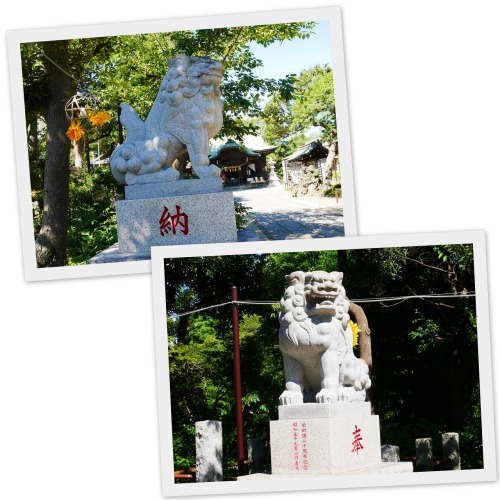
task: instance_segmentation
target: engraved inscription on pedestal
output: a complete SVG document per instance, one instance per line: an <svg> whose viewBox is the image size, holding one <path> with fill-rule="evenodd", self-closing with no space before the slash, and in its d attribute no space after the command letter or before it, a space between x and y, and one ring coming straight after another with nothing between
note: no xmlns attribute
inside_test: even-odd
<svg viewBox="0 0 500 500"><path fill-rule="evenodd" d="M333 474L377 465L381 462L380 451L380 434L378 416L366 415L323 418L301 418L271 421L270 425L271 433L271 457L273 474L280 474L293 472L297 474ZM316 406L316 404L303 406Z"/></svg>

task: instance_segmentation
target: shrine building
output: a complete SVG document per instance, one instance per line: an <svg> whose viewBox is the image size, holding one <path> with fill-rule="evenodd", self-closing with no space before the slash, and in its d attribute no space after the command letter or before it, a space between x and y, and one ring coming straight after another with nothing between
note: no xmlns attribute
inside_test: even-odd
<svg viewBox="0 0 500 500"><path fill-rule="evenodd" d="M312 166L316 167L319 171L322 182L325 182L324 176L325 172L324 168L328 154L328 148L324 145L320 139L316 139L307 143L299 148L290 155L284 158L282 162L284 183L286 188L298 185L306 169ZM335 158L334 170L337 170L337 158Z"/></svg>
<svg viewBox="0 0 500 500"><path fill-rule="evenodd" d="M267 184L269 176L267 168L267 155L275 151L278 147L265 145L255 149L251 149L229 138L227 142L219 146L209 157L210 163L217 165L221 170L221 177L223 178L225 186L232 186L244 184Z"/></svg>

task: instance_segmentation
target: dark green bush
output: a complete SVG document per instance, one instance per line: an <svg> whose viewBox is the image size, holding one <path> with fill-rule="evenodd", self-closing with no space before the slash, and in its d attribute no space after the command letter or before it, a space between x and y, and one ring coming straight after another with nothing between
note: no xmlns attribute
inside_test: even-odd
<svg viewBox="0 0 500 500"><path fill-rule="evenodd" d="M118 199L122 198L121 188L116 181L107 167L97 167L90 173L82 171L71 175L70 181L69 220L67 247L68 265L77 265L84 264L91 257L110 246L117 241L116 217L114 203Z"/></svg>

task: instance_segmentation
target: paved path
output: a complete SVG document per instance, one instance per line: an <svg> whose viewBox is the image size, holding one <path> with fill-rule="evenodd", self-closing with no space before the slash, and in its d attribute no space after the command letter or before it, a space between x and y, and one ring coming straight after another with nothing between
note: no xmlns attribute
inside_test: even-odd
<svg viewBox="0 0 500 500"><path fill-rule="evenodd" d="M344 226L343 211L340 199L338 205L335 198L329 197L312 196L294 197L287 191L280 187L260 187L258 188L242 188L233 190L234 199L251 209L248 216L251 221L246 229L238 231L238 241L280 240L304 238L321 238L344 236Z"/></svg>

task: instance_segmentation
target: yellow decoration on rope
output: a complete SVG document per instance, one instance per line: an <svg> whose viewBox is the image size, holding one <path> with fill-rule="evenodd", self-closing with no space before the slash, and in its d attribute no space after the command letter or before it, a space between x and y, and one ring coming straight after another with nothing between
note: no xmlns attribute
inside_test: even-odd
<svg viewBox="0 0 500 500"><path fill-rule="evenodd" d="M100 127L105 123L111 120L111 116L110 115L107 111L103 110L96 113L94 113L90 114L89 119L90 123L94 126L98 126Z"/></svg>
<svg viewBox="0 0 500 500"><path fill-rule="evenodd" d="M66 133L69 139L74 141L78 141L83 137L85 136L85 131L81 123L77 120L76 120L71 123L71 124L69 128Z"/></svg>
<svg viewBox="0 0 500 500"><path fill-rule="evenodd" d="M83 112L81 110L82 119L75 119L71 121L71 124L66 133L67 137L71 140L76 142L83 138L86 133L86 129L90 132L89 121L91 126L100 127L111 120L111 115L105 110L93 113L89 108L81 108Z"/></svg>
<svg viewBox="0 0 500 500"><path fill-rule="evenodd" d="M352 341L353 347L357 347L358 346L359 334L361 331L361 330L358 325L351 320L349 322L349 326L350 326L353 333L353 339Z"/></svg>

